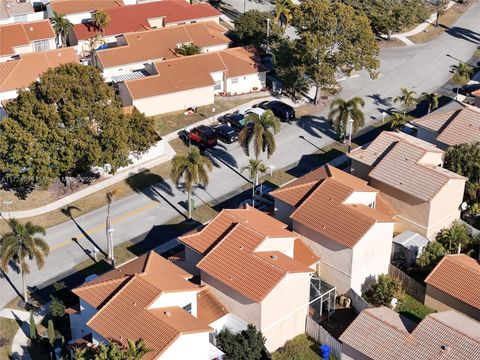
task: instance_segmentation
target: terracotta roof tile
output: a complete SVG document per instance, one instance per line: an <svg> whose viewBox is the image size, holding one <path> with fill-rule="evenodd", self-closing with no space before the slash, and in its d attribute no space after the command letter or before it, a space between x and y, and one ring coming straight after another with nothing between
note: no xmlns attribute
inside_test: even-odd
<svg viewBox="0 0 480 360"><path fill-rule="evenodd" d="M50 0L50 5L53 10L59 14L67 15L93 11L102 9L107 11L108 9L121 7L123 4L122 0Z"/></svg>
<svg viewBox="0 0 480 360"><path fill-rule="evenodd" d="M118 35L137 31L151 29L148 19L164 18L164 26L171 23L218 17L220 16L220 12L207 3L191 4L184 1L155 1L155 2L133 5L109 9L105 11L110 18L109 24L103 31L104 36ZM74 25L73 30L78 40L86 40L96 35L96 28L89 23Z"/></svg>
<svg viewBox="0 0 480 360"><path fill-rule="evenodd" d="M315 254L305 243L299 239L296 239L294 243L294 259L308 266L310 266L313 264L317 263L320 259L320 257Z"/></svg>
<svg viewBox="0 0 480 360"><path fill-rule="evenodd" d="M146 61L160 60L181 57L175 53L178 44L192 43L201 48L210 46L228 44L231 42L224 34L227 30L214 22L202 22L200 23L171 27L139 32L131 34L126 34L125 38L128 45L97 51L96 56L104 68Z"/></svg>
<svg viewBox="0 0 480 360"><path fill-rule="evenodd" d="M196 233L180 237L180 241L198 252L204 254L210 250L214 245L231 231L236 224L242 224L260 233L265 237L293 237L292 233L285 229L287 225L277 220L270 216L251 207L243 209L225 209L214 219L200 231Z"/></svg>
<svg viewBox="0 0 480 360"><path fill-rule="evenodd" d="M197 317L206 324L210 324L219 319L229 313L224 306L213 294L211 290L207 287L206 287L197 294Z"/></svg>
<svg viewBox="0 0 480 360"><path fill-rule="evenodd" d="M182 308L177 306L173 307L166 307L153 309L149 309L148 312L151 313L161 321L166 324L180 333L185 334L203 332L212 332L213 330L207 323L193 316Z"/></svg>
<svg viewBox="0 0 480 360"><path fill-rule="evenodd" d="M450 146L464 143L468 143L480 141L480 109L469 108L465 108L456 115L441 132L436 140Z"/></svg>
<svg viewBox="0 0 480 360"><path fill-rule="evenodd" d="M264 70L256 60L254 53L248 51L244 48L231 48L224 51L201 54L156 62L155 67L157 71L157 75L148 76L140 79L126 81L125 84L129 92L133 99L138 99L191 89L212 86L214 83L211 73L216 72L224 72L233 76L253 74Z"/></svg>
<svg viewBox="0 0 480 360"><path fill-rule="evenodd" d="M5 25L0 25L0 56L12 55L15 54L15 47L26 46L37 40L51 39L55 39L55 34L49 20L42 20L26 23L17 23Z"/></svg>
<svg viewBox="0 0 480 360"><path fill-rule="evenodd" d="M453 297L462 301L480 310L480 263L476 260L464 254L456 254L454 255L446 255L432 271L425 280L427 284L436 288L448 294Z"/></svg>
<svg viewBox="0 0 480 360"><path fill-rule="evenodd" d="M32 82L36 81L41 74L52 68L71 62L79 63L79 60L73 48L62 48L41 52L21 54L19 60L4 62L0 62L0 92L28 87Z"/></svg>
<svg viewBox="0 0 480 360"><path fill-rule="evenodd" d="M454 111L435 112L418 119L414 120L412 123L418 126L431 130L435 132L439 132L453 117L457 116L460 110L452 110Z"/></svg>
<svg viewBox="0 0 480 360"><path fill-rule="evenodd" d="M458 313L451 311L440 313L430 314L416 326L409 320L387 308L383 307L364 310L354 321L340 337L341 341L370 358L376 360L406 360L415 359L422 360L439 359L460 360L477 358L480 345L480 324Z"/></svg>
<svg viewBox="0 0 480 360"><path fill-rule="evenodd" d="M251 300L255 302L261 302L287 273L279 268L272 265L260 257L254 255L254 250L266 237L238 223L233 230L212 250L197 264L198 268L212 276Z"/></svg>

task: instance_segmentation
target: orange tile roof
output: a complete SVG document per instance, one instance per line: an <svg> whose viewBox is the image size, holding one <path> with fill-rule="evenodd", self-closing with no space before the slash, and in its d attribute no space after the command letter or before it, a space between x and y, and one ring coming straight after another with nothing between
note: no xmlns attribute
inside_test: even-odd
<svg viewBox="0 0 480 360"><path fill-rule="evenodd" d="M156 75L134 80L126 81L125 84L129 92L133 99L138 99L171 93L191 89L212 86L214 83L210 74L214 72L224 72L227 77L233 77L261 72L264 70L255 58L255 54L243 48L231 48L224 51L201 54L157 62L154 64L157 71Z"/></svg>
<svg viewBox="0 0 480 360"><path fill-rule="evenodd" d="M320 257L315 254L304 242L299 239L296 239L294 243L294 259L308 266L310 266L316 263L320 260Z"/></svg>
<svg viewBox="0 0 480 360"><path fill-rule="evenodd" d="M327 164L271 193L273 197L297 208L290 216L293 220L347 247L352 247L378 222L393 222L391 208L383 198L382 206L376 209L372 209L364 205L358 204L343 204L353 192L372 192L379 193L378 189L368 186L366 182L332 166ZM389 212L382 212L388 208Z"/></svg>
<svg viewBox="0 0 480 360"><path fill-rule="evenodd" d="M108 26L103 31L104 36L111 36L151 29L148 19L154 19L163 18L164 26L168 25L169 23L186 22L218 17L220 16L220 12L207 3L202 3L190 4L184 1L169 1L165 0L141 4L132 5L108 9L105 11L110 19ZM88 23L77 24L73 26L73 31L77 40L86 40L95 36L97 29L92 24Z"/></svg>
<svg viewBox="0 0 480 360"><path fill-rule="evenodd" d="M203 259L198 263L197 267L254 302L261 302L271 291L288 273L305 272L314 272L310 268L296 260L276 252L255 252L255 250L266 237L242 224L237 224Z"/></svg>
<svg viewBox="0 0 480 360"><path fill-rule="evenodd" d="M112 8L122 7L123 3L121 0L50 0L50 6L56 13L65 15L81 13L86 12L90 12L101 9L106 10Z"/></svg>
<svg viewBox="0 0 480 360"><path fill-rule="evenodd" d="M294 236L290 231L286 230L287 225L260 211L252 207L248 207L244 209L225 209L199 232L179 237L180 241L196 251L200 253L205 254L238 224L242 224L252 229L266 237L290 237Z"/></svg>
<svg viewBox="0 0 480 360"><path fill-rule="evenodd" d="M412 321L385 307L365 309L345 331L340 337L341 341L369 358L376 360L408 360L413 359L420 360L441 359L458 360L478 358L480 346L480 324L473 320L454 311L449 311L431 314L422 320L416 327Z"/></svg>
<svg viewBox="0 0 480 360"><path fill-rule="evenodd" d="M225 36L226 29L214 22L203 22L199 23L139 32L125 35L125 38L128 45L97 51L96 55L103 68L105 68L146 61L160 60L181 57L175 53L178 44L192 43L201 48L218 45L226 45L230 43L230 39Z"/></svg>
<svg viewBox="0 0 480 360"><path fill-rule="evenodd" d="M213 294L211 290L207 287L204 287L202 291L197 294L197 312L198 318L206 324L210 324L215 321L219 319L228 313L227 309L223 305Z"/></svg>
<svg viewBox="0 0 480 360"><path fill-rule="evenodd" d="M15 54L15 47L26 46L37 40L51 39L55 39L55 33L49 20L42 20L26 23L17 23L5 25L0 25L0 56L12 55Z"/></svg>
<svg viewBox="0 0 480 360"><path fill-rule="evenodd" d="M61 48L48 51L22 54L18 60L3 62L0 63L0 92L18 89L26 87L37 80L41 74L52 68L71 62L79 63L79 60L73 48Z"/></svg>
<svg viewBox="0 0 480 360"><path fill-rule="evenodd" d="M155 359L182 334L186 334L198 332L211 332L212 330L204 320L194 317L183 309L177 307L149 308L152 304L163 292L200 291L198 286L188 281L191 275L187 273L156 253L152 251L73 290L76 295L99 310L87 323L90 328L106 339L119 341L125 345L127 339L143 339L147 347L154 350L141 359Z"/></svg>
<svg viewBox="0 0 480 360"><path fill-rule="evenodd" d="M446 255L432 271L425 280L425 283L440 290L461 301L480 310L480 262L464 254L454 254L452 255Z"/></svg>

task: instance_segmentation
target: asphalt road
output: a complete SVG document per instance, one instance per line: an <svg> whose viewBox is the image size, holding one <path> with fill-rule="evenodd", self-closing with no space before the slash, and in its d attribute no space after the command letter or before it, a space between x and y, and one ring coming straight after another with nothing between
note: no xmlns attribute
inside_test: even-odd
<svg viewBox="0 0 480 360"><path fill-rule="evenodd" d="M397 96L401 87L413 88L417 93L436 90L448 81L450 66L458 62L446 55L449 54L462 61L468 60L480 43L480 5L477 1L457 22L452 28L430 43L410 47L386 48L381 51L381 63L380 76L374 80L370 79L366 73L361 72L352 78L342 81L342 97L362 96L366 102L365 111L368 117L367 126L372 124L375 118L381 118L381 111L388 110L395 106L390 99ZM115 202L112 209L112 223L115 230L113 239L116 244L134 239L138 241L146 238L160 245L170 240L167 227L160 225L186 211L181 205L187 198L168 181ZM74 266L88 259L87 251L92 251L94 242L99 248L106 250L105 227L106 208L102 208L48 229L46 238L51 247L51 253L43 270L38 270L32 264L32 273L27 276L29 286L39 286L73 272ZM328 127L322 115L319 114L292 124L284 124L281 131L277 136L277 152L264 162L282 168L298 162L305 168L309 166L309 154L334 141L328 135ZM210 184L206 190L197 190L195 200L197 206L207 202L217 203L234 193L248 181L238 170L249 161L237 144L223 148L219 147L213 154L217 164L210 176ZM8 279L4 277L0 279L0 308L16 295L14 288L21 289L20 276L11 269L8 274Z"/></svg>

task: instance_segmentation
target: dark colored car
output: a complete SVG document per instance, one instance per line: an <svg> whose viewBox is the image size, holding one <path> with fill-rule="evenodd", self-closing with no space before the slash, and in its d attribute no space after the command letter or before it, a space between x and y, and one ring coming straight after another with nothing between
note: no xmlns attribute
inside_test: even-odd
<svg viewBox="0 0 480 360"><path fill-rule="evenodd" d="M459 89L459 93L466 96L471 96L471 93L475 91L480 89L480 83L476 83L478 84L468 84L463 86Z"/></svg>
<svg viewBox="0 0 480 360"><path fill-rule="evenodd" d="M203 125L196 126L198 127L183 130L178 136L185 142L197 146L201 149L205 149L213 147L217 145L217 136L213 129L207 126Z"/></svg>
<svg viewBox="0 0 480 360"><path fill-rule="evenodd" d="M290 121L295 119L295 110L289 105L279 101L273 100L275 101L264 101L256 105L258 107L267 110L272 110L275 116L276 116L282 121Z"/></svg>
<svg viewBox="0 0 480 360"><path fill-rule="evenodd" d="M217 120L221 123L228 125L234 129L238 131L240 131L244 128L245 124L245 116L242 114L241 114L230 113L226 114Z"/></svg>
<svg viewBox="0 0 480 360"><path fill-rule="evenodd" d="M224 124L216 126L213 130L216 134L218 139L225 143L230 144L238 140L238 133L235 129L228 125Z"/></svg>

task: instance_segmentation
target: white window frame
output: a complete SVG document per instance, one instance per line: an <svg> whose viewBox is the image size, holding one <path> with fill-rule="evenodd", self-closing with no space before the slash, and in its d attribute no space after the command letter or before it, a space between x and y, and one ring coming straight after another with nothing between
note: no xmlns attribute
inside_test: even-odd
<svg viewBox="0 0 480 360"><path fill-rule="evenodd" d="M235 77L231 78L231 83L233 84L237 84L239 82L239 78L238 77Z"/></svg>
<svg viewBox="0 0 480 360"><path fill-rule="evenodd" d="M220 80L216 81L215 80L214 86L214 90L222 90L222 81Z"/></svg>
<svg viewBox="0 0 480 360"><path fill-rule="evenodd" d="M49 41L48 39L45 39L41 40L35 40L33 44L34 52L40 52L50 50Z"/></svg>

